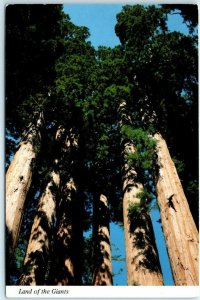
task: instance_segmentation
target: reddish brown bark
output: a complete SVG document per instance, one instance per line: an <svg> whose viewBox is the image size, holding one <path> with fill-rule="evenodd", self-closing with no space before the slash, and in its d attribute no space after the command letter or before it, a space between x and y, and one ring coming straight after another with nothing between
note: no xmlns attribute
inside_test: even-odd
<svg viewBox="0 0 200 300"><path fill-rule="evenodd" d="M35 141L40 141L40 130L42 126L42 115L41 115L36 125L31 125L27 132L23 136L22 140L20 143L19 148L14 157L7 171L6 178L6 226L8 237L8 247L7 251L9 252L9 264L12 261L15 251L20 229L26 197L32 180L32 164L36 156L33 145Z"/></svg>
<svg viewBox="0 0 200 300"><path fill-rule="evenodd" d="M143 185L138 179L137 173L133 167L129 167L125 162L123 184L123 193L124 191L123 202L124 230L125 236L126 255L127 277L127 281L128 285L160 286L163 285L163 281L158 256L153 230L149 213L145 208L141 208L134 220L131 220L128 214L129 207L132 205L142 204L138 194L143 191ZM136 151L135 147L131 142L127 142L124 147L124 152L125 156Z"/></svg>
<svg viewBox="0 0 200 300"><path fill-rule="evenodd" d="M138 175L134 167L129 167L127 160L127 155L135 153L137 150L135 145L130 141L124 142L122 154L124 160L123 175L123 211L124 227L125 239L126 255L127 281L128 285L160 286L163 285L163 281L155 240L154 234L149 213L145 207L141 208L134 220L130 219L128 214L129 206L140 205L141 201L138 194L142 192L144 188L142 182L139 180ZM121 127L124 125L130 125L132 122L127 109L126 101L124 99L119 106L119 116L120 120L119 123Z"/></svg>
<svg viewBox="0 0 200 300"><path fill-rule="evenodd" d="M20 285L44 285L45 280L45 276L48 258L49 254L51 250L51 238L54 225L55 221L56 209L56 189L58 189L59 184L60 180L59 175L52 171L50 182L47 184L46 188L39 201L37 213L34 219L30 237L28 245L24 262L24 273L23 273L20 281Z"/></svg>
<svg viewBox="0 0 200 300"><path fill-rule="evenodd" d="M78 274L81 268L80 264L78 264L81 253L80 249L77 250L78 240L76 244L75 240L79 239L76 230L76 225L78 228L79 210L78 195L77 186L73 177L68 178L66 183L62 187L61 198L57 206L57 220L56 237L54 249L53 260L51 268L51 275L50 275L52 283L58 285L79 285L81 281ZM78 140L77 136L74 132L72 127L66 135L66 129L60 128L60 134L63 135L64 133L64 143L62 146L62 151L64 161L66 157L66 155L69 160L69 171L67 178L72 172L73 166L72 166L74 158L76 157L76 152L78 148Z"/></svg>
<svg viewBox="0 0 200 300"><path fill-rule="evenodd" d="M175 285L199 285L198 252L198 232L189 208L189 206L186 198L178 175L174 164L172 160L165 141L160 134L156 134L155 138L157 142L157 150L159 171L156 182L156 189L158 201L160 209L162 225L172 269Z"/></svg>
<svg viewBox="0 0 200 300"><path fill-rule="evenodd" d="M94 271L92 281L92 285L99 286L105 285L110 286L113 284L112 273L111 248L110 245L109 218L108 205L107 197L101 194L95 208L97 210L95 214L96 219L94 221L95 225L94 240L95 245L94 246Z"/></svg>
<svg viewBox="0 0 200 300"><path fill-rule="evenodd" d="M75 274L73 258L73 250L74 252L73 245L73 216L76 212L73 210L73 206L74 196L76 196L77 188L75 184L73 179L71 178L67 183L64 188L62 197L60 202L58 206L58 227L56 237L54 255L54 260L52 263L52 269L51 271L53 279L53 284L60 285L75 285Z"/></svg>

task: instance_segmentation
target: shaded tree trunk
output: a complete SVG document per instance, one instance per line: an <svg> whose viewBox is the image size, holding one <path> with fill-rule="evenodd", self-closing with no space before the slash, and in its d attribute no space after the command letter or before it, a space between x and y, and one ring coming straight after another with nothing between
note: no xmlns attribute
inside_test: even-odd
<svg viewBox="0 0 200 300"><path fill-rule="evenodd" d="M172 160L165 141L160 134L156 134L155 137L157 144L158 173L156 180L156 189L159 207L160 207L161 219L171 265L174 279L176 285L198 285L199 281L198 276L199 272L198 265L198 232L193 219L178 175L174 164Z"/></svg>
<svg viewBox="0 0 200 300"><path fill-rule="evenodd" d="M92 285L99 286L105 285L109 286L113 285L112 272L111 249L110 243L109 220L109 213L107 197L102 194L98 198L93 200L98 202L94 206L94 210L96 210L94 214L94 235L93 233L94 241L94 255L93 259L94 263L94 269L92 281Z"/></svg>
<svg viewBox="0 0 200 300"><path fill-rule="evenodd" d="M77 167L76 163L77 159L78 141L78 137L73 128L72 127L66 135L66 129L61 129L65 141L61 151L63 155L61 160L68 162L68 168L66 176L64 176L63 181L66 180L65 184L62 188L61 199L57 206L57 228L55 241L55 245L51 267L50 282L57 285L80 285L82 281L81 272L81 251L82 247L81 243L82 239L81 209L82 206L80 196L80 190L78 190L76 182L72 174L77 172Z"/></svg>
<svg viewBox="0 0 200 300"><path fill-rule="evenodd" d="M149 213L147 207L142 207L139 195L144 189L142 182L139 180L137 172L134 167L129 167L127 160L127 155L135 153L136 149L135 145L130 141L123 141L123 147L122 154L124 162L123 173L123 209L124 229L125 237L126 255L127 277L128 285L160 286L163 285L163 281L161 271L157 250L155 242L155 238ZM119 106L120 127L126 124L131 125L132 122L130 117L127 113L127 107L126 102L124 99ZM129 215L130 208L135 208L133 216Z"/></svg>
<svg viewBox="0 0 200 300"><path fill-rule="evenodd" d="M83 207L84 203L83 202L84 200L81 186L80 186L78 181L76 181L77 183L77 193L75 198L74 196L73 209L72 222L73 234L72 247L73 251L72 256L74 267L75 281L75 285L82 285L82 281L83 261Z"/></svg>
<svg viewBox="0 0 200 300"><path fill-rule="evenodd" d="M49 254L51 250L51 245L53 230L55 226L56 206L56 202L57 190L59 186L60 179L58 174L53 171L51 175L51 179L46 188L39 201L37 213L34 219L30 237L28 245L24 262L24 271L21 277L20 281L20 285L44 285L45 280L45 276Z"/></svg>
<svg viewBox="0 0 200 300"><path fill-rule="evenodd" d="M126 255L127 277L128 285L158 286L163 285L163 281L158 256L153 230L149 213L145 207L140 207L140 209L135 211L133 218L129 214L129 209L134 206L141 205L141 201L138 194L143 191L143 184L138 180L138 176L134 168L131 168L125 163L123 182L123 206L124 226L126 250ZM134 145L130 142L125 144L124 148L125 150L125 155L129 153L133 153L136 151Z"/></svg>
<svg viewBox="0 0 200 300"><path fill-rule="evenodd" d="M23 214L26 197L32 180L32 176L33 162L36 156L34 149L34 143L40 142L41 136L40 132L43 125L43 118L41 113L36 125L31 125L28 130L23 136L18 149L7 171L6 178L6 220L7 240L7 244L8 262L11 268L18 238Z"/></svg>
<svg viewBox="0 0 200 300"><path fill-rule="evenodd" d="M74 180L71 178L67 183L64 188L63 194L57 208L58 212L57 214L58 222L58 226L55 243L55 247L53 257L51 272L51 276L53 284L58 285L75 285L75 273L73 259L73 246L72 242L73 238L73 225L72 217L74 213L76 213L73 209L73 203L74 199L77 189L75 185Z"/></svg>

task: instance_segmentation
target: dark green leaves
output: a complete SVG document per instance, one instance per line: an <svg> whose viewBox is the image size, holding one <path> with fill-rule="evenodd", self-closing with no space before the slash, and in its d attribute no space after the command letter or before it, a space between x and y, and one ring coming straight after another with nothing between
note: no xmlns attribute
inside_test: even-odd
<svg viewBox="0 0 200 300"><path fill-rule="evenodd" d="M152 168L153 167L155 151L156 142L155 141L148 133L144 131L140 128L136 129L134 129L130 126L124 125L126 126L122 126L121 131L123 139L127 140L131 140L131 142L135 145L136 151L127 155L127 160L130 165L140 170L144 170L144 171Z"/></svg>

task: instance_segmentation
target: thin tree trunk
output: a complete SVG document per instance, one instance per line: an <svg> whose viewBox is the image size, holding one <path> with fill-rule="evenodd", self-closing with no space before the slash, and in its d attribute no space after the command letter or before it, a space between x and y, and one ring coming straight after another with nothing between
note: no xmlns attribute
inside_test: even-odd
<svg viewBox="0 0 200 300"><path fill-rule="evenodd" d="M49 254L51 250L51 240L53 229L55 225L56 207L56 200L57 190L59 186L60 179L58 174L53 171L51 175L51 179L46 188L39 201L37 214L35 216L28 245L24 262L24 271L20 280L20 285L44 285L45 280L45 276L48 258Z"/></svg>
<svg viewBox="0 0 200 300"><path fill-rule="evenodd" d="M31 125L27 132L23 135L23 139L20 143L19 148L14 157L7 171L6 178L6 218L7 242L8 264L12 266L13 259L18 238L22 219L23 215L24 206L26 198L32 179L32 164L36 156L34 149L34 142L40 142L41 136L40 131L42 127L43 123L43 118L41 113L36 125Z"/></svg>
<svg viewBox="0 0 200 300"><path fill-rule="evenodd" d="M160 134L156 134L155 137L157 144L158 174L156 180L156 189L161 216L161 219L171 265L174 279L176 285L198 285L199 281L198 274L199 274L198 263L198 232L191 214L188 203L186 198L178 175L174 164L172 160L165 141Z"/></svg>
<svg viewBox="0 0 200 300"><path fill-rule="evenodd" d="M128 285L161 286L163 283L162 275L156 246L155 239L150 217L148 210L140 206L141 202L139 195L144 189L143 185L140 181L137 173L134 167L129 167L126 156L136 152L136 146L130 141L124 142L122 155L124 160L123 177L123 209L124 229L125 237L126 255L127 277L127 281ZM127 113L127 107L126 102L124 99L119 106L120 126L132 123L130 117ZM139 206L141 210L135 211L135 215L133 221L129 215L129 210L131 206Z"/></svg>
<svg viewBox="0 0 200 300"><path fill-rule="evenodd" d="M98 199L97 206L94 208L98 210L96 212L94 215L95 220L94 221L95 225L94 226L94 240L94 270L92 282L92 285L99 286L105 285L109 286L113 285L112 273L111 250L110 242L109 221L108 202L106 196L101 194Z"/></svg>

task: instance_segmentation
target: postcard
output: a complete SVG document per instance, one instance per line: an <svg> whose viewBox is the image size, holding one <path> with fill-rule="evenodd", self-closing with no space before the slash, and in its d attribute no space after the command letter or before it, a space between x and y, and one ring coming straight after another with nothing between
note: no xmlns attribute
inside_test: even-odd
<svg viewBox="0 0 200 300"><path fill-rule="evenodd" d="M5 248L5 292L7 298L110 298L130 299L153 298L194 298L198 296L199 276L199 265L198 226L199 222L198 193L198 3L181 2L105 1L52 2L48 1L4 1L3 12L5 45L4 49L5 113L5 163L6 167L5 186Z"/></svg>

